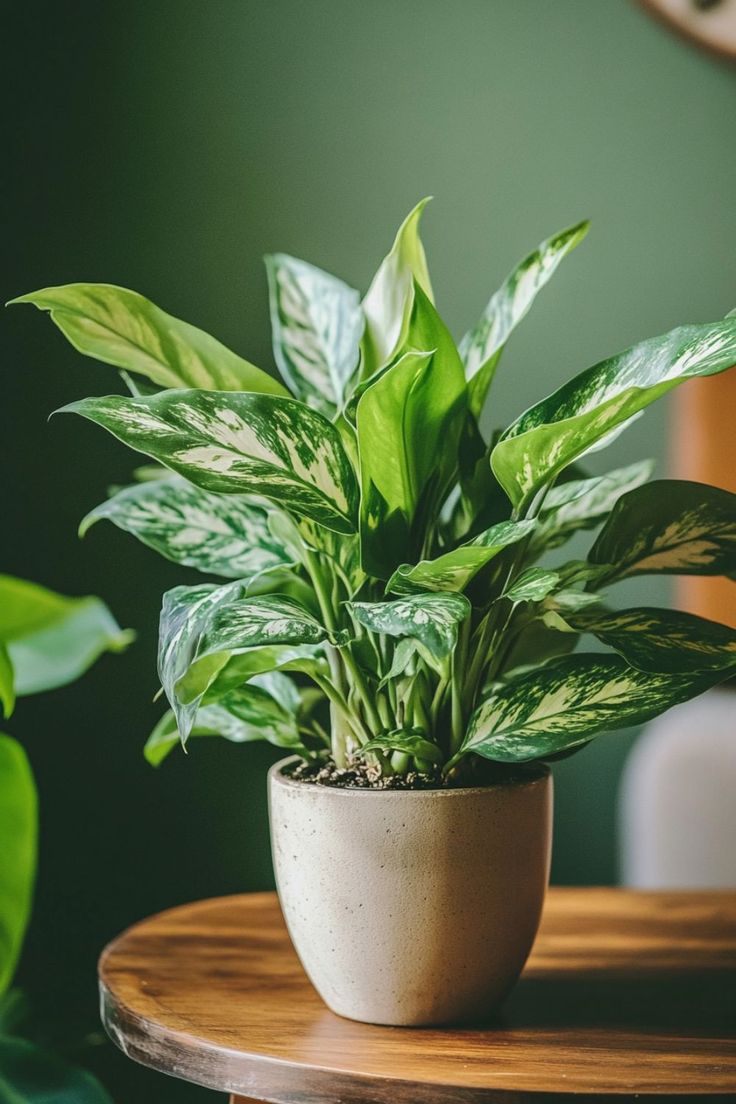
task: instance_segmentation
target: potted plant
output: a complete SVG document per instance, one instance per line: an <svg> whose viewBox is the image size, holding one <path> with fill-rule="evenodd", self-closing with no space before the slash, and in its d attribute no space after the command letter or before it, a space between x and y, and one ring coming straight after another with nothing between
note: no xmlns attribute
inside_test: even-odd
<svg viewBox="0 0 736 1104"><path fill-rule="evenodd" d="M478 1016L497 1006L523 966L535 934L548 873L551 785L547 762L582 748L602 732L639 723L727 678L736 661L736 632L680 612L649 608L611 609L607 599L618 580L646 573L730 574L736 566L736 496L714 487L673 480L651 481L646 461L590 477L577 462L611 440L649 404L689 378L722 372L736 362L736 318L679 328L596 364L486 440L478 422L505 344L563 258L585 237L587 222L557 234L527 256L491 298L477 325L456 345L436 309L418 228L423 202L406 219L364 298L330 274L281 253L267 259L274 351L284 384L130 290L78 283L20 297L46 311L78 350L121 368L133 394L84 399L63 408L96 422L157 463L87 516L81 530L106 517L175 562L227 580L175 587L163 597L158 672L170 706L145 747L154 764L192 736L218 734L236 742L264 738L293 754L269 775L275 871L286 921L306 970L331 1008L348 1017L392 1024L442 1023ZM584 561L547 556L576 532L601 527ZM582 636L597 639L606 651L574 651Z"/></svg>

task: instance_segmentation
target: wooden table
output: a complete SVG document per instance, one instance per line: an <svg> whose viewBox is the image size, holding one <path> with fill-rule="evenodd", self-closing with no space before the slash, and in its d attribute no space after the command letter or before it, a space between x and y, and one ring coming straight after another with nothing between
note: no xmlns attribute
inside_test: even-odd
<svg viewBox="0 0 736 1104"><path fill-rule="evenodd" d="M499 1017L483 1025L453 1029L385 1028L340 1019L325 1008L305 977L286 934L275 894L256 894L204 901L162 913L129 929L105 950L100 963L102 1015L106 1030L128 1056L159 1071L215 1089L278 1104L516 1104L544 1097L547 1101L697 1095L736 1100L736 893L643 893L612 889L552 889L548 897L540 934L522 979Z"/></svg>

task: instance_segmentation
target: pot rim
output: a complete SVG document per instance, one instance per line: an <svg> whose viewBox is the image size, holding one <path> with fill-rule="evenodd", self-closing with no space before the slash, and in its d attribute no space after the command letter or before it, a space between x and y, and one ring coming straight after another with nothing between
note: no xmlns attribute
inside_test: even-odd
<svg viewBox="0 0 736 1104"><path fill-rule="evenodd" d="M494 783L487 786L476 786L420 789L378 789L359 787L326 786L306 781L296 781L283 774L285 766L302 760L300 755L292 755L278 761L270 767L267 775L269 783L304 791L318 791L329 795L395 798L406 797L447 798L473 794L491 794L495 792L547 783L551 778L551 769L548 764L538 761L517 765L530 769L530 777L511 779ZM531 777L531 769L537 772Z"/></svg>

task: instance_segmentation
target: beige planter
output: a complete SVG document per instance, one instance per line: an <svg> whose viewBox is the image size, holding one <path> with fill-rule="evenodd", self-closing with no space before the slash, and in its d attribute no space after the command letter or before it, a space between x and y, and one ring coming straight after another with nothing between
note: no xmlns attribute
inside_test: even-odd
<svg viewBox="0 0 736 1104"><path fill-rule="evenodd" d="M290 781L282 772L287 759L270 769L269 796L273 856L280 900L292 941L309 977L328 1006L342 1016L366 1022L396 1025L443 1024L484 1018L500 1005L520 974L535 938L548 878L551 845L552 783L548 768L535 767L523 781L482 788L424 791L382 791L338 789Z"/></svg>

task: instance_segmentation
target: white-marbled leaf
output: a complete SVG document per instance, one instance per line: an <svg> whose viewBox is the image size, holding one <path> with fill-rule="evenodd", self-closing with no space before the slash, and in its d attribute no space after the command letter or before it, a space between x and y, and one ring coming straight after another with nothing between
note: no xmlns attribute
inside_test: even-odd
<svg viewBox="0 0 736 1104"><path fill-rule="evenodd" d="M364 318L358 293L337 278L305 262L284 254L266 256L274 355L282 375L298 398L330 417L342 408L358 366Z"/></svg>
<svg viewBox="0 0 736 1104"><path fill-rule="evenodd" d="M286 676L273 673L231 691L215 702L201 706L189 737L218 736L235 743L265 740L279 747L301 750L302 746L296 717L299 701L298 691ZM146 742L143 754L151 765L158 766L176 746L182 742L174 713L170 709L160 719ZM282 679L288 688L282 689L276 679Z"/></svg>
<svg viewBox="0 0 736 1104"><path fill-rule="evenodd" d="M530 601L541 601L554 591L560 582L560 574L554 571L535 567L530 567L521 573L505 591L503 597L516 603Z"/></svg>
<svg viewBox="0 0 736 1104"><path fill-rule="evenodd" d="M545 240L514 269L491 298L476 326L464 336L459 347L469 384L470 408L476 417L480 414L503 349L512 332L527 313L537 295L551 278L563 258L583 240L589 228L589 223L584 221Z"/></svg>
<svg viewBox="0 0 736 1104"><path fill-rule="evenodd" d="M456 593L422 593L387 602L352 602L347 605L358 621L372 632L398 637L410 637L416 640L429 660L442 660L451 653L455 646L458 626L470 613L470 603L463 595Z"/></svg>
<svg viewBox="0 0 736 1104"><path fill-rule="evenodd" d="M481 704L471 718L462 752L472 752L501 762L518 762L545 758L583 746L601 732L641 724L677 704L697 695L723 677L723 672L700 674L691 677L641 672L629 666L618 656L582 654L560 659L511 679Z"/></svg>
<svg viewBox="0 0 736 1104"><path fill-rule="evenodd" d="M288 510L304 515L335 531L350 533L356 531L357 491L355 476L336 429L324 416L295 400L251 393L175 390L144 398L113 396L80 400L63 408L64 412L75 412L103 426L129 446L152 457L204 489L224 493L250 493L269 498Z"/></svg>
<svg viewBox="0 0 736 1104"><path fill-rule="evenodd" d="M245 496L223 495L205 491L179 476L140 483L124 489L91 511L81 522L80 536L84 535L96 521L107 519L171 561L208 573L234 578L241 578L293 564L293 559L272 535L267 510Z"/></svg>
<svg viewBox="0 0 736 1104"><path fill-rule="evenodd" d="M736 316L728 316L720 322L682 326L661 336L646 340L584 371L547 398L529 409L506 430L492 452L493 470L515 506L530 502L540 487L549 482L565 467L657 399L688 379L722 372L736 363Z"/></svg>
<svg viewBox="0 0 736 1104"><path fill-rule="evenodd" d="M645 460L609 472L601 476L568 481L552 488L547 495L539 514L539 523L531 542L532 553L558 547L570 538L575 532L596 527L608 515L621 495L645 483L651 475L654 466L653 461Z"/></svg>

